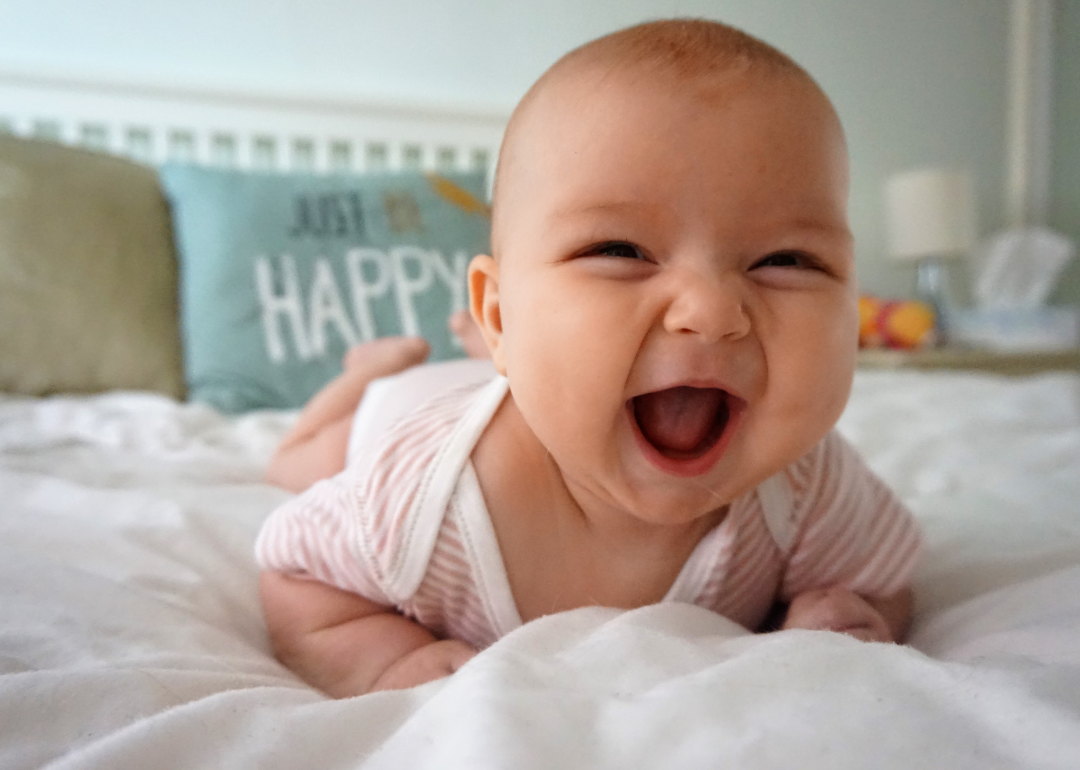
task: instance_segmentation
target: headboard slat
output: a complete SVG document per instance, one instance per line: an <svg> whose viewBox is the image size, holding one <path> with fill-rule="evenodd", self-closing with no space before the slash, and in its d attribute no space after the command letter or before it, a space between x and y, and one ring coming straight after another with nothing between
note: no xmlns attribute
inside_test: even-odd
<svg viewBox="0 0 1080 770"><path fill-rule="evenodd" d="M423 107L204 91L76 81L0 72L0 132L51 140L125 156L152 165L174 161L265 171L304 171L336 173L407 168L438 170L485 170L490 180L506 120L504 115L441 107Z"/></svg>

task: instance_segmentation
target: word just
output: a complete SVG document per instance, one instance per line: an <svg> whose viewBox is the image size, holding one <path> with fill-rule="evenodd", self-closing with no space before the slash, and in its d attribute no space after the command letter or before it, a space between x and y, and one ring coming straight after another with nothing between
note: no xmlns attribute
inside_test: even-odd
<svg viewBox="0 0 1080 770"><path fill-rule="evenodd" d="M302 361L325 356L329 329L333 328L348 347L387 334L418 335L422 333L415 302L418 296L437 291L448 294L450 312L465 308L467 300L467 268L471 255L459 250L448 260L440 251L412 246L399 246L385 250L358 247L346 251L343 260L348 290L342 293L330 261L323 256L314 260L306 290L302 284L296 262L291 255L283 254L278 259L276 272L269 257L260 256L254 262L254 280L260 306L267 356L275 363L282 363L288 358L283 327L288 327L295 355ZM372 306L375 301L388 295L395 299L397 328L378 328ZM344 297L348 294L352 311L348 311Z"/></svg>

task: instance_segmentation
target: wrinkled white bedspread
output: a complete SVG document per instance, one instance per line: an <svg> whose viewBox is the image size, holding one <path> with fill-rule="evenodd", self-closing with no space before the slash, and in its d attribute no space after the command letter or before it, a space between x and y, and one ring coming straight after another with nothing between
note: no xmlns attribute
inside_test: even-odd
<svg viewBox="0 0 1080 770"><path fill-rule="evenodd" d="M411 690L332 702L299 682L270 656L257 600L251 544L261 520L285 495L259 483L260 469L292 415L266 412L228 420L206 409L140 393L38 400L0 398L0 765L4 768L346 768L541 768L712 767L765 768L1080 768L1080 381L1067 374L1012 380L970 375L862 373L840 427L925 521L930 549L918 581L919 608L911 647L865 644L829 633L791 632L754 636L712 613L679 604L622 613L596 608L552 616L527 625L482 653L452 678Z"/></svg>

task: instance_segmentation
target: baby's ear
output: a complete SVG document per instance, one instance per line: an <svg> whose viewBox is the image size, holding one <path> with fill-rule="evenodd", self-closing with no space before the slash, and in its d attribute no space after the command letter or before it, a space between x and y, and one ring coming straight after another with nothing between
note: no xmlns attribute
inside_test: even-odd
<svg viewBox="0 0 1080 770"><path fill-rule="evenodd" d="M502 345L502 331L501 311L499 301L499 266L495 259L488 255L477 255L470 263L468 271L468 279L470 298L470 312L482 335L489 351L496 369L501 374L506 374Z"/></svg>

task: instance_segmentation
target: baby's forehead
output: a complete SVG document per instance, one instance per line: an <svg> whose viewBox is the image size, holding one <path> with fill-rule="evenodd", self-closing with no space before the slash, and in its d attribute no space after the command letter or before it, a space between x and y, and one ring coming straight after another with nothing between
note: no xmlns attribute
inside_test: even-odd
<svg viewBox="0 0 1080 770"><path fill-rule="evenodd" d="M635 109L654 110L660 104L675 101L694 105L705 111L721 111L738 101L758 99L780 104L813 102L823 110L832 111L828 100L812 80L798 72L770 70L749 70L739 67L702 71L689 74L635 67L611 68L594 66L563 73L561 77L545 82L518 109L513 126L509 127L506 140L512 150L547 137L534 129L559 121L564 125L573 123L575 116L600 103L607 109L613 110L612 119L616 118L620 108L632 113ZM634 125L622 126L632 131Z"/></svg>
<svg viewBox="0 0 1080 770"><path fill-rule="evenodd" d="M660 103L673 100L694 105L702 110L719 112L740 100L766 99L780 108L789 105L829 116L840 128L830 101L805 71L784 59L779 63L730 57L680 67L669 61L609 56L598 58L573 58L560 62L543 76L524 97L512 116L505 133L497 177L513 174L518 156L532 156L543 144L542 152L557 153L561 146L560 135L576 130L575 117L600 104L612 112L612 120L617 120L622 113L633 114L635 110L661 109ZM632 131L635 127L631 124L622 127Z"/></svg>
<svg viewBox="0 0 1080 770"><path fill-rule="evenodd" d="M516 206L527 205L529 196L503 194L517 188L532 172L568 163L584 163L590 160L589 154L603 153L606 148L596 142L582 141L582 134L591 124L579 118L585 113L599 108L609 111L611 121L624 132L648 131L635 122L633 115L666 108L663 101L687 103L709 113L720 113L738 101L768 99L784 120L786 105L815 112L840 128L827 98L801 70L751 69L735 66L689 73L658 70L637 66L614 67L590 62L565 69L538 83L519 107L506 134L497 172L494 194L495 231L500 217L510 214ZM694 149L657 141L654 152L672 158Z"/></svg>

